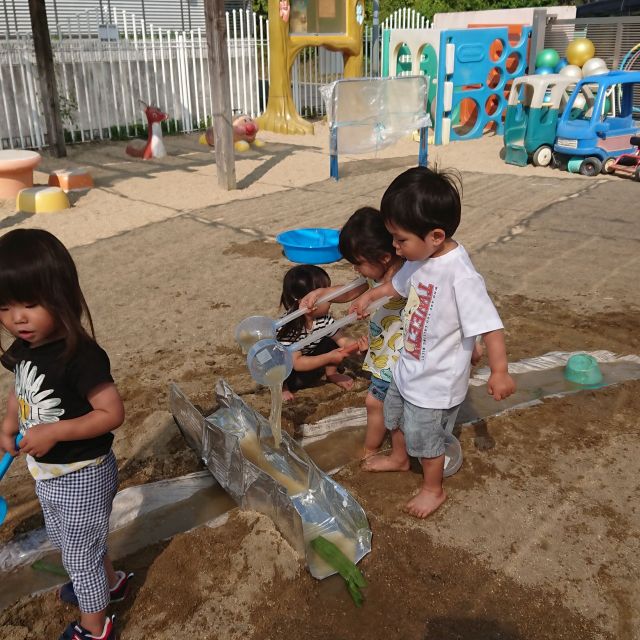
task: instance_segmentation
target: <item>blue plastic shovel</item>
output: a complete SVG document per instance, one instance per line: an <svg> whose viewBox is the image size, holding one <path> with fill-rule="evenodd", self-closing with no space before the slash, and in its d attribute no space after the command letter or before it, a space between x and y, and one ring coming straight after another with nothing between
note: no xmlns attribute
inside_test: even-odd
<svg viewBox="0 0 640 640"><path fill-rule="evenodd" d="M6 452L0 460L0 479L1 481L10 466L14 458L9 452ZM8 507L6 500L0 496L0 526L4 521L7 513ZM22 434L18 434L16 438L16 449L19 443L22 438Z"/></svg>

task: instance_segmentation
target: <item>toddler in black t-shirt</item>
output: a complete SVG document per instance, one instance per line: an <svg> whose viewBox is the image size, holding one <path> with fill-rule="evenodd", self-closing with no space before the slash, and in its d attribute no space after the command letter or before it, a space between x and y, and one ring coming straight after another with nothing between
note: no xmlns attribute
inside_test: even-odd
<svg viewBox="0 0 640 640"><path fill-rule="evenodd" d="M56 237L43 230L19 229L0 237L0 324L16 339L0 358L3 366L15 373L15 384L8 397L6 414L0 426L0 453L26 454L27 465L36 482L36 491L42 507L48 536L54 545L61 549L63 563L72 581L60 589L60 598L80 606L80 619L65 630L60 639L72 638L109 640L115 638L112 619L106 616L108 602L124 598L130 576L114 569L107 553L107 541L109 518L117 488L117 465L111 448L113 433L124 421L124 407L110 372L109 357L96 342L90 313L80 287L75 265L68 251ZM89 332L83 325L83 316L89 326ZM17 435L22 438L16 448Z"/></svg>

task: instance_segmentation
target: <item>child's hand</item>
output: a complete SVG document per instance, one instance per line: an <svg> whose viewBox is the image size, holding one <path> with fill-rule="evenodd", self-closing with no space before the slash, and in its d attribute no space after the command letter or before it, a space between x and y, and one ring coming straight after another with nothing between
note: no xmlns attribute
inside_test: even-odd
<svg viewBox="0 0 640 640"><path fill-rule="evenodd" d="M325 294L329 290L326 288L320 288L312 291L304 296L299 302L299 309L305 308L309 310L313 310L317 304L317 300Z"/></svg>
<svg viewBox="0 0 640 640"><path fill-rule="evenodd" d="M515 382L507 372L498 372L490 375L487 385L488 394L493 396L496 401L499 401L505 399L514 393L516 389Z"/></svg>
<svg viewBox="0 0 640 640"><path fill-rule="evenodd" d="M369 347L369 340L367 335L364 335L359 338L357 343L358 345L358 352L363 353L367 351Z"/></svg>
<svg viewBox="0 0 640 640"><path fill-rule="evenodd" d="M347 347L340 348L330 351L327 355L329 360L328 364L333 365L337 365L341 363L350 353Z"/></svg>
<svg viewBox="0 0 640 640"><path fill-rule="evenodd" d="M57 442L55 435L55 430L52 423L47 423L33 426L28 429L25 434L19 445L21 451L35 457L40 457L46 454Z"/></svg>
<svg viewBox="0 0 640 640"><path fill-rule="evenodd" d="M341 346L341 348L345 353L346 355L350 355L354 353L359 350L359 345L358 341L353 341Z"/></svg>
<svg viewBox="0 0 640 640"><path fill-rule="evenodd" d="M359 318L363 318L369 315L367 309L371 303L371 295L367 292L362 295L353 302L349 309L349 314L356 312L358 317Z"/></svg>
<svg viewBox="0 0 640 640"><path fill-rule="evenodd" d="M4 454L6 452L10 453L13 456L19 455L20 451L15 445L16 434L12 435L8 435L0 431L0 453Z"/></svg>

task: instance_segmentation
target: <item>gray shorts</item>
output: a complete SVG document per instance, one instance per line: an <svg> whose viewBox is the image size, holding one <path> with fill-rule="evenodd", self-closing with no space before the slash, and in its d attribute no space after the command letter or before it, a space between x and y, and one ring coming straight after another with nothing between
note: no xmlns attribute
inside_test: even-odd
<svg viewBox="0 0 640 640"><path fill-rule="evenodd" d="M402 397L394 381L391 381L384 403L384 419L385 427L390 431L400 427L404 435L408 455L420 458L437 458L445 453L445 433L452 433L460 404L448 409L432 409L419 407L409 402Z"/></svg>

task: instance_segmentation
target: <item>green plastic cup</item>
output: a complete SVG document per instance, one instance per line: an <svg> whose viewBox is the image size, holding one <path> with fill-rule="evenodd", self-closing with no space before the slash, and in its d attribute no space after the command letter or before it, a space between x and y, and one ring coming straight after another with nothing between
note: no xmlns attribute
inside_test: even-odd
<svg viewBox="0 0 640 640"><path fill-rule="evenodd" d="M598 362L593 356L583 353L580 353L570 356L565 367L564 375L566 380L583 386L592 387L598 387L602 385L603 377Z"/></svg>

